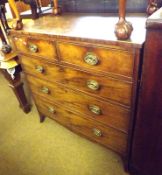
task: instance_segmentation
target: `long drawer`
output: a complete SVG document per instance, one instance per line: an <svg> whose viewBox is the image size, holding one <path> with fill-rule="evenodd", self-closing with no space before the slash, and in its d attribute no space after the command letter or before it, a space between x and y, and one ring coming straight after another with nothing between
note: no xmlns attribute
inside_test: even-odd
<svg viewBox="0 0 162 175"><path fill-rule="evenodd" d="M32 92L44 98L53 102L56 102L60 104L65 107L67 107L71 110L85 115L89 118L93 119L102 123L108 126L110 126L126 133L128 132L129 121L130 115L130 110L127 109L121 106L113 104L103 101L99 100L96 98L88 96L83 93L79 93L76 91L71 90L67 88L66 88L60 84L47 82L43 80L28 75L27 78Z"/></svg>
<svg viewBox="0 0 162 175"><path fill-rule="evenodd" d="M50 41L42 39L27 37L19 37L15 36L14 38L13 36L13 40L17 50L19 51L17 52L24 53L30 55L32 55L53 61L57 59L57 54L56 50L55 43L54 41Z"/></svg>
<svg viewBox="0 0 162 175"><path fill-rule="evenodd" d="M87 92L94 96L105 98L110 99L108 100L113 100L122 104L130 106L131 102L131 97L132 83L119 80L108 77L101 76L88 73L63 66L48 63L37 58L32 57L32 58L24 56L21 56L21 62L24 70L28 73L38 77L46 80L59 82L64 84L69 87L76 89L78 89L82 91Z"/></svg>
<svg viewBox="0 0 162 175"><path fill-rule="evenodd" d="M131 52L120 50L108 48L96 47L91 46L93 45L87 46L80 45L78 44L62 42L59 42L58 44L57 42L59 54L62 62L64 62L72 64L77 66L82 67L96 71L100 71L111 74L121 76L132 78L133 74L134 59L134 55L133 52Z"/></svg>
<svg viewBox="0 0 162 175"><path fill-rule="evenodd" d="M67 110L60 105L53 103L48 102L34 94L35 101L37 106L40 113L55 120L65 126L71 130L81 134L87 137L91 140L99 143L123 155L125 155L126 150L127 136L127 135L112 128L103 126L103 125L95 121L88 118L81 117L81 116L68 110Z"/></svg>

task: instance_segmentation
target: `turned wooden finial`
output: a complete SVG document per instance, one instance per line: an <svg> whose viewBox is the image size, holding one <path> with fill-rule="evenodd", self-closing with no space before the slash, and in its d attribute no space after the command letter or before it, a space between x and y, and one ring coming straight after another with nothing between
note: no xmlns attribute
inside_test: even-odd
<svg viewBox="0 0 162 175"><path fill-rule="evenodd" d="M58 0L53 0L54 3L53 12L56 16L57 15L61 13L61 9L58 5Z"/></svg>
<svg viewBox="0 0 162 175"><path fill-rule="evenodd" d="M16 17L17 18L14 18L12 26L15 30L21 30L23 27L22 19L21 19L20 15L16 6L15 0L8 0L10 6L14 13Z"/></svg>
<svg viewBox="0 0 162 175"><path fill-rule="evenodd" d="M129 22L125 20L126 8L126 0L119 0L119 20L115 27L115 32L117 39L121 40L125 40L129 39L131 34L133 30L132 24Z"/></svg>
<svg viewBox="0 0 162 175"><path fill-rule="evenodd" d="M158 5L156 1L157 0L149 0L149 3L147 7L147 14L150 15L154 13L154 12L158 10Z"/></svg>

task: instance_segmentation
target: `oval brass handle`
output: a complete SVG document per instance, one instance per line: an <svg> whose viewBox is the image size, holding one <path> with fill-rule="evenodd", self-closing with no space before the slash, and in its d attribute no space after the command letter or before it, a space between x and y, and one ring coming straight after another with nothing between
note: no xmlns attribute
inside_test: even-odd
<svg viewBox="0 0 162 175"><path fill-rule="evenodd" d="M96 54L88 52L84 58L84 60L87 64L92 65L97 65L99 61L99 60Z"/></svg>
<svg viewBox="0 0 162 175"><path fill-rule="evenodd" d="M101 137L102 135L102 134L101 130L94 128L93 129L93 134L98 137Z"/></svg>
<svg viewBox="0 0 162 175"><path fill-rule="evenodd" d="M29 45L28 43L28 47L31 52L34 53L38 52L38 46L34 44L30 43Z"/></svg>
<svg viewBox="0 0 162 175"><path fill-rule="evenodd" d="M36 66L35 69L37 72L42 73L44 72L44 68L41 66Z"/></svg>
<svg viewBox="0 0 162 175"><path fill-rule="evenodd" d="M89 105L89 110L93 113L97 115L101 115L102 113L101 109L99 109L101 108L95 105Z"/></svg>
<svg viewBox="0 0 162 175"><path fill-rule="evenodd" d="M98 90L100 87L99 83L97 81L93 80L88 80L87 83L87 87L92 90Z"/></svg>
<svg viewBox="0 0 162 175"><path fill-rule="evenodd" d="M41 90L42 93L49 94L50 91L49 90L47 87L42 87Z"/></svg>
<svg viewBox="0 0 162 175"><path fill-rule="evenodd" d="M57 112L56 111L53 107L49 106L48 109L49 112L53 114Z"/></svg>

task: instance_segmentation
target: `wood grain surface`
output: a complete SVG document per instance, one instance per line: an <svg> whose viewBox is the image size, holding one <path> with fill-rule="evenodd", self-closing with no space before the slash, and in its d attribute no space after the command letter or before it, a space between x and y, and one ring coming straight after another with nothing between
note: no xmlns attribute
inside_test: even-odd
<svg viewBox="0 0 162 175"><path fill-rule="evenodd" d="M130 112L128 109L121 106L106 102L90 96L85 95L84 93L80 93L77 91L71 90L60 85L56 83L51 83L28 75L27 78L28 81L31 89L33 93L37 94L37 95L42 97L42 99L46 99L48 101L56 102L60 104L65 107L68 107L70 110L75 111L84 115L84 114L95 120L99 121L104 124L110 126L127 133L128 131L129 118ZM89 108L90 105L93 105L98 106L101 110L101 114L99 115L94 114ZM49 91L47 94L42 92L42 91L43 86L49 89Z"/></svg>
<svg viewBox="0 0 162 175"><path fill-rule="evenodd" d="M97 142L115 151L120 154L124 157L126 152L125 152L127 145L127 135L112 128L108 127L106 127L100 123L97 122L88 118L85 118L78 114L65 109L62 106L55 103L48 102L43 100L36 95L36 97L33 93L35 100L36 104L38 107L40 113L51 118L70 129L71 130L84 136L88 138L93 141ZM102 134L101 135L100 137L95 135L93 130L96 129L100 130ZM53 115L50 111L49 113L49 108L53 107L55 109L55 113Z"/></svg>
<svg viewBox="0 0 162 175"><path fill-rule="evenodd" d="M61 59L61 61L68 63L70 63L78 66L87 68L88 69L92 69L96 72L97 71L108 72L112 74L123 75L123 76L132 77L133 73L133 64L134 60L133 53L115 49L107 48L99 48L95 47L93 48L92 46L86 47L80 45L67 43L58 43L58 49ZM84 57L85 58L87 53L97 56L98 62L97 64L93 66L88 64L84 61Z"/></svg>
<svg viewBox="0 0 162 175"><path fill-rule="evenodd" d="M67 67L62 65L44 62L38 58L22 56L20 56L21 62L23 68L26 73L30 74L42 79L53 82L58 82L64 84L64 85L73 89L82 91L98 98L102 98L110 100L129 106L131 105L131 97L132 83L127 81L123 81L119 79L115 79L107 76L101 76L97 74L84 72L83 70L79 70L72 68ZM89 81L93 81L97 82L99 87L95 90L89 88L87 84ZM41 67L43 68L43 72L39 72L36 67Z"/></svg>
<svg viewBox="0 0 162 175"><path fill-rule="evenodd" d="M57 59L56 50L56 49L54 41L43 40L43 39L41 40L37 38L38 39L31 37L33 38L29 37L19 37L15 36L14 38L13 36L13 40L16 47L16 50L21 53L24 53L37 56L39 57L43 57L43 58L51 60ZM32 52L29 47L33 45L37 47L37 51L36 52Z"/></svg>
<svg viewBox="0 0 162 175"><path fill-rule="evenodd" d="M47 15L35 20L23 20L24 25L23 30L19 31L15 31L13 30L9 32L13 35L19 35L26 34L26 36L35 36L39 38L42 37L47 39L51 39L51 35L56 38L59 39L71 40L75 41L86 42L101 44L113 45L120 48L125 49L137 47L135 48L141 48L143 43L145 39L145 22L147 18L145 14L131 14L127 18L133 25L134 29L131 36L130 40L125 41L121 41L117 40L114 31L115 24L118 22L118 16L113 14L74 14L69 13L67 14L63 14L59 16Z"/></svg>
<svg viewBox="0 0 162 175"><path fill-rule="evenodd" d="M114 33L114 27L119 18L113 14L67 14L63 13L63 15L57 16L49 15L41 17L36 20L24 20L24 28L20 31L14 31L12 29L9 33L14 40L17 52L20 57L20 62L26 74L28 82L38 108L41 121L43 121L45 116L55 119L54 115L49 114L48 109L48 104L58 109L58 113L56 112L57 121L77 133L108 147L124 156L126 161L128 162L129 153L135 114L135 108L138 92L140 67L142 60L142 51L145 38L145 24L146 16L143 14L129 15L128 20L133 23L134 29L130 40L124 41L117 40ZM96 129L99 134L103 132L103 138L97 137L93 135L92 128ZM96 87L96 81L100 86L95 90L90 89L88 85Z"/></svg>

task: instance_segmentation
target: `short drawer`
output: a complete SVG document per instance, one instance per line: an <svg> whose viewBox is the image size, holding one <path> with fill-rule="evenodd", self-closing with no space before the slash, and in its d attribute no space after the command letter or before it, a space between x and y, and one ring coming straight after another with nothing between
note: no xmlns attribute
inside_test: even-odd
<svg viewBox="0 0 162 175"><path fill-rule="evenodd" d="M43 57L45 59L50 59L50 61L57 59L56 49L55 44L53 41L49 41L41 39L37 39L28 37L15 37L17 36L13 37L14 42L17 50L18 50L18 52L27 54L32 55L38 56L39 57Z"/></svg>
<svg viewBox="0 0 162 175"><path fill-rule="evenodd" d="M51 81L56 81L65 84L66 86L86 92L87 92L94 96L105 98L111 100L113 100L119 103L130 106L131 102L131 97L132 83L119 80L113 78L96 75L77 70L63 66L61 66L54 64L47 63L35 58L30 59L30 58L23 56L21 56L21 62L24 70L28 73L36 76L43 79Z"/></svg>
<svg viewBox="0 0 162 175"><path fill-rule="evenodd" d="M57 43L61 60L61 61L72 64L77 65L75 66L83 67L87 69L92 69L96 71L100 71L115 75L125 76L130 78L134 75L133 74L134 56L133 53L121 50L120 50L105 48L90 47L82 46L76 44L66 43Z"/></svg>
<svg viewBox="0 0 162 175"><path fill-rule="evenodd" d="M106 102L90 96L84 94L77 91L74 91L64 87L62 85L55 83L50 83L45 81L28 75L27 78L32 92L50 101L58 103L78 113L84 114L90 118L102 123L108 126L110 126L126 133L128 132L129 123L130 115L130 110L127 109L121 106Z"/></svg>
<svg viewBox="0 0 162 175"><path fill-rule="evenodd" d="M125 155L126 151L127 139L127 134L122 133L112 128L103 126L103 125L93 120L85 118L64 108L60 105L53 103L48 102L43 100L37 96L34 95L35 101L39 111L40 112L44 115L53 119L65 126L71 130L87 137L91 140L99 143L121 154L121 155Z"/></svg>

